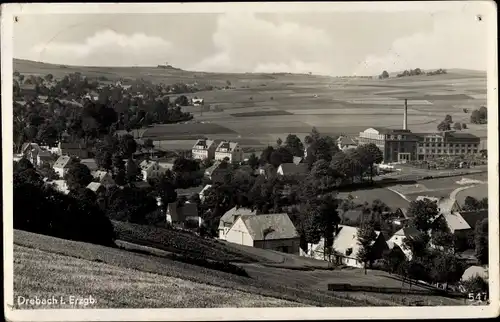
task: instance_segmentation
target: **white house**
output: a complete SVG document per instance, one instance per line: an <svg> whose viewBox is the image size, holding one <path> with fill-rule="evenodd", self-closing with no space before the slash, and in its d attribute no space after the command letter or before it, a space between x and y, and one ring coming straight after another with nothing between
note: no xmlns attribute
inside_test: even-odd
<svg viewBox="0 0 500 322"><path fill-rule="evenodd" d="M412 254L411 250L405 247L404 244L404 240L407 238L412 238L419 235L419 231L412 227L405 227L396 232L387 242L388 247L389 249L393 249L395 247L399 247L403 253L404 253L408 260L411 260L412 256Z"/></svg>
<svg viewBox="0 0 500 322"><path fill-rule="evenodd" d="M192 158L202 160L207 159L211 160L215 158L215 152L217 148L216 142L212 140L204 139L199 139L194 145L192 148Z"/></svg>
<svg viewBox="0 0 500 322"><path fill-rule="evenodd" d="M99 180L98 182L104 186L106 187L108 186L115 185L115 182L110 173L106 171L98 170L92 172L92 175L94 178Z"/></svg>
<svg viewBox="0 0 500 322"><path fill-rule="evenodd" d="M159 163L154 161L144 160L139 165L141 172L143 176L143 180L146 181L150 178L156 178L166 173L167 169L159 165Z"/></svg>
<svg viewBox="0 0 500 322"><path fill-rule="evenodd" d="M94 192L95 193L99 193L104 191L107 189L100 183L96 182L92 182L88 184L86 188Z"/></svg>
<svg viewBox="0 0 500 322"><path fill-rule="evenodd" d="M243 156L243 151L237 142L222 141L217 147L215 151L215 160L223 161L226 157L227 158L229 159L229 163L236 162L240 162L244 159Z"/></svg>
<svg viewBox="0 0 500 322"><path fill-rule="evenodd" d="M300 251L300 239L295 227L289 217L286 213L278 213L280 214L248 215L238 216L234 223L227 232L225 237L226 241L239 244L258 248L267 249L293 254L299 255Z"/></svg>
<svg viewBox="0 0 500 322"><path fill-rule="evenodd" d="M357 147L357 143L352 138L345 136L341 135L337 140L337 145L339 149L339 150L344 151L350 149L356 148Z"/></svg>
<svg viewBox="0 0 500 322"><path fill-rule="evenodd" d="M248 216L249 215L256 215L256 211L252 211L251 209L245 208L240 208L234 207L228 211L220 218L218 230L219 230L219 239L223 239L224 240L226 239L226 235L230 228L238 217L244 215Z"/></svg>
<svg viewBox="0 0 500 322"><path fill-rule="evenodd" d="M204 99L200 98L193 98L192 101L193 106L200 106L204 105Z"/></svg>
<svg viewBox="0 0 500 322"><path fill-rule="evenodd" d="M338 230L334 237L332 248L332 258L337 264L341 264L352 267L363 268L364 264L357 259L357 255L361 247L358 241L357 227L355 227L344 225L339 225ZM383 251L388 248L384 236L378 231L376 231L376 239L372 242L373 256L374 259L381 258ZM321 260L329 260L327 255L324 254L324 239L322 238L318 244L312 245L308 251L308 256Z"/></svg>
<svg viewBox="0 0 500 322"><path fill-rule="evenodd" d="M52 181L47 181L44 185L51 186L56 190L62 193L67 195L69 192L69 188L65 180L56 180Z"/></svg>
<svg viewBox="0 0 500 322"><path fill-rule="evenodd" d="M67 172L68 171L71 159L69 156L60 156L56 161L53 166L54 171L58 174L60 178L64 178L64 177Z"/></svg>

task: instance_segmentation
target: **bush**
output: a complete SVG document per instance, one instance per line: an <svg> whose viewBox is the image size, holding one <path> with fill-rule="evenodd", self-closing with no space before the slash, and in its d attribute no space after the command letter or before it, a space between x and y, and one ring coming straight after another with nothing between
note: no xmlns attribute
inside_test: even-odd
<svg viewBox="0 0 500 322"><path fill-rule="evenodd" d="M463 285L465 289L469 292L479 293L480 292L487 292L489 288L487 281L484 280L481 276L477 275L476 275L463 282Z"/></svg>

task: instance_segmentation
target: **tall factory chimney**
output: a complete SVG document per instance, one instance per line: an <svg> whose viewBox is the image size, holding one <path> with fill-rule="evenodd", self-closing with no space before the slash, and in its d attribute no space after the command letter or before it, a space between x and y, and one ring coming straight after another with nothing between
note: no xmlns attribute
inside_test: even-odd
<svg viewBox="0 0 500 322"><path fill-rule="evenodd" d="M404 104L404 111L403 128L405 130L407 130L407 99L405 99Z"/></svg>

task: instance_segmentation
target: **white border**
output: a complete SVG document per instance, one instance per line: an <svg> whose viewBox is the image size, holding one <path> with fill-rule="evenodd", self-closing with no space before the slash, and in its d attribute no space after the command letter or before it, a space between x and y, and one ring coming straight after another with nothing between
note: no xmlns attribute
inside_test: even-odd
<svg viewBox="0 0 500 322"><path fill-rule="evenodd" d="M134 320L140 321L153 320L179 321L186 320L249 320L344 319L366 318L371 319L389 318L393 319L494 317L499 315L499 271L498 152L498 102L497 91L498 81L497 56L496 7L493 1L445 1L439 2L345 2L327 3L323 2L291 3L190 3L151 4L147 3L107 4L2 4L1 18L2 116L3 166L4 280L5 317L9 320L20 321L115 321ZM13 303L12 165L12 108L12 87L13 59L12 54L13 16L27 14L67 14L172 13L216 13L240 11L266 12L333 11L431 11L452 10L465 7L477 7L478 13L483 16L483 22L488 24L489 37L487 83L488 93L488 141L489 225L489 256L490 296L491 302L490 306L452 307L411 307L315 308L203 309L113 309L54 310L12 310L6 305Z"/></svg>

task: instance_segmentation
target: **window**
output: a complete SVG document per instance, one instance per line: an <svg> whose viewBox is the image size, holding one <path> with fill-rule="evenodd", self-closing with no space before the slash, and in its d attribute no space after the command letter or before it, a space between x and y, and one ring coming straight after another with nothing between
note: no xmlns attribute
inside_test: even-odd
<svg viewBox="0 0 500 322"><path fill-rule="evenodd" d="M478 150L476 149L472 150L475 152L473 153L478 153Z"/></svg>
<svg viewBox="0 0 500 322"><path fill-rule="evenodd" d="M441 143L439 143L438 142L437 147L441 147Z"/></svg>
<svg viewBox="0 0 500 322"><path fill-rule="evenodd" d="M432 145L431 143L431 147L435 147L435 146L434 142Z"/></svg>
<svg viewBox="0 0 500 322"><path fill-rule="evenodd" d="M462 149L462 153L465 153L465 149Z"/></svg>
<svg viewBox="0 0 500 322"><path fill-rule="evenodd" d="M441 153L441 149L437 149L437 153Z"/></svg>

